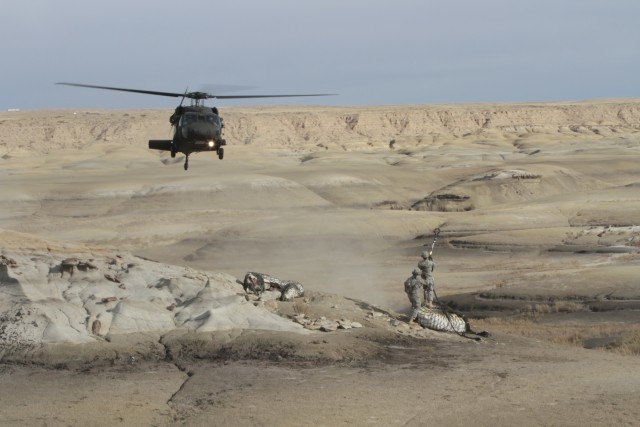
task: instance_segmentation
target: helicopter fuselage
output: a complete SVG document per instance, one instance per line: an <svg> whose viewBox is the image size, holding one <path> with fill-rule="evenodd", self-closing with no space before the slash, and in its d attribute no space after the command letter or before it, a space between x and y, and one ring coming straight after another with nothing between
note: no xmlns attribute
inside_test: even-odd
<svg viewBox="0 0 640 427"><path fill-rule="evenodd" d="M182 153L188 157L191 153L205 151L215 151L221 160L224 152L222 146L226 145L226 141L222 137L223 121L217 113L217 107L212 108L203 106L178 106L169 120L173 126L173 140L149 140L149 148L159 150L170 151L173 158L178 153ZM189 164L185 162L185 167Z"/></svg>
<svg viewBox="0 0 640 427"><path fill-rule="evenodd" d="M174 126L173 133L173 141L178 147L178 152L191 151L204 151L199 148L207 146L207 150L211 149L222 136L223 121L217 114L217 109L206 107L178 107L175 113L171 116L170 120Z"/></svg>

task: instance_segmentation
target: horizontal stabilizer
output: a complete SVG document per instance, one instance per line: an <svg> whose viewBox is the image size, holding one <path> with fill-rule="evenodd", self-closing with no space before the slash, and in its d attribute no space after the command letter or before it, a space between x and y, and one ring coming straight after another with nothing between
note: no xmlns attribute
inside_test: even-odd
<svg viewBox="0 0 640 427"><path fill-rule="evenodd" d="M161 150L166 151L171 151L172 149L172 140L149 140L149 149Z"/></svg>

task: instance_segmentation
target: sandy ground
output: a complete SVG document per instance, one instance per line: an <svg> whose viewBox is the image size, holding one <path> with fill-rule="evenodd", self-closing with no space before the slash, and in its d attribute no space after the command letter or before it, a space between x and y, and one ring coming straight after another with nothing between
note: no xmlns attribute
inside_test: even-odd
<svg viewBox="0 0 640 427"><path fill-rule="evenodd" d="M146 139L166 137L168 112L34 112L0 113L1 229L21 233L33 252L64 255L70 245L87 245L108 255L121 251L155 261L240 280L248 270L302 282L309 293L304 309L310 317L345 318L363 323L364 328L307 334L246 330L222 336L214 331L111 338L83 346L65 344L23 354L0 364L0 411L6 425L541 425L637 425L640 418L640 332L640 110L633 100L600 103L350 109L237 109L225 115L230 141L223 162L205 153L192 156L188 173L182 169L181 160L146 150ZM404 326L409 305L402 286L425 248L430 248L436 226L442 230L435 248L437 296L468 316L474 329L491 331L492 337L478 342L452 335ZM294 303L279 303L269 309L285 318L295 312ZM3 255L17 248L4 236Z"/></svg>

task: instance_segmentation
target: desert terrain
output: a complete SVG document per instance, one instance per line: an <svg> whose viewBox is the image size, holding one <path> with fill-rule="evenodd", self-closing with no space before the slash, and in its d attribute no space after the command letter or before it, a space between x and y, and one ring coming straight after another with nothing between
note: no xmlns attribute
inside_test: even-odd
<svg viewBox="0 0 640 427"><path fill-rule="evenodd" d="M640 105L636 99L554 103L355 107L284 107L220 108L228 144L223 161L208 152L191 155L189 171L182 170L183 156L147 150L147 140L170 138L170 110L0 111L0 425L383 425L387 426L456 425L640 425ZM466 316L475 331L489 331L491 337L475 340L406 324L410 306L402 285L433 240L436 227L441 230L434 248L436 292L441 303ZM240 282L249 270L303 283L306 295L291 302L247 295Z"/></svg>

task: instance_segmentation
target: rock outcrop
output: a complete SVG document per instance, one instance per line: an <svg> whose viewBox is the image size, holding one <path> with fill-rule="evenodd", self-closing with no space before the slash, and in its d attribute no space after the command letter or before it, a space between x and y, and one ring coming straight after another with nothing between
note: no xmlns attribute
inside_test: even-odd
<svg viewBox="0 0 640 427"><path fill-rule="evenodd" d="M175 329L182 329L204 332L238 329L253 329L304 332L301 326L266 310L255 306L246 300L243 290L234 277L220 273L204 273L187 268L162 264L139 258L125 252L94 250L81 246L56 251L43 241L39 249L32 239L30 244L3 248L0 260L0 358L5 353L47 343L85 343L133 333L147 333L162 334ZM5 242L18 242L23 235L28 242L30 236L4 230L1 234Z"/></svg>

